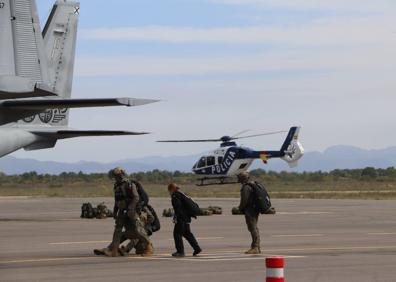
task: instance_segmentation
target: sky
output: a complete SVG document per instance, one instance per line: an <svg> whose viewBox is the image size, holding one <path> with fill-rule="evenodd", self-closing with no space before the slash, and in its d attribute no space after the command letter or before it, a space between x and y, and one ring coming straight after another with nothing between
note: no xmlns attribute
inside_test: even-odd
<svg viewBox="0 0 396 282"><path fill-rule="evenodd" d="M154 141L161 139L215 138L247 130L253 134L270 131L285 130L294 125L302 126L301 140L307 151L322 151L333 145L351 145L369 149L396 146L396 2L392 0L143 0L120 0L114 1L82 0L73 91L73 97L130 97L160 99L160 103L134 108L72 109L70 126L80 129L117 129L152 132L151 135L134 137L86 138L58 142L57 149L32 152L19 151L13 155L20 157L71 162L82 160L107 162L122 159L129 159L151 156L190 155L214 149L218 144L159 144ZM262 150L279 148L285 136L278 135L244 140L243 145ZM54 1L37 0L42 24L47 17Z"/></svg>

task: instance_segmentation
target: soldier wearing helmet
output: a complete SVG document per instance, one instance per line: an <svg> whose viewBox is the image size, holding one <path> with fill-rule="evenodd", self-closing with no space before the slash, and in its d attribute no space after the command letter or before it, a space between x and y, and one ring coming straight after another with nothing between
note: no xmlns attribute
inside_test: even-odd
<svg viewBox="0 0 396 282"><path fill-rule="evenodd" d="M242 184L242 187L240 192L241 196L239 210L245 215L245 219L248 229L251 234L252 239L251 248L244 253L248 254L261 254L260 241L260 236L258 226L259 211L255 207L253 200L253 187L254 183L250 179L248 172L243 172L237 175L238 182Z"/></svg>
<svg viewBox="0 0 396 282"><path fill-rule="evenodd" d="M125 170L119 167L116 167L109 172L109 177L115 180L114 191L115 202L113 212L114 212L115 226L112 243L102 252L107 256L116 256L120 255L119 248L124 236L131 240L136 240L146 247L142 255L153 255L153 248L143 224L140 219L138 208L139 198L139 194L135 185L132 184L127 177ZM125 232L122 231L125 227Z"/></svg>

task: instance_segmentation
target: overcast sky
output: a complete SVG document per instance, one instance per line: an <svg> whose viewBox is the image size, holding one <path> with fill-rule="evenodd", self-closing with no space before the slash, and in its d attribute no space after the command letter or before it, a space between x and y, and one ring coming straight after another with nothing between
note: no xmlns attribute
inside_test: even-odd
<svg viewBox="0 0 396 282"><path fill-rule="evenodd" d="M73 97L134 97L162 99L160 103L137 108L90 109L72 111L71 126L81 129L119 129L149 131L154 133L149 136L135 137L78 139L60 142L55 150L31 152L17 152L15 156L60 161L93 160L106 162L114 160L159 155L163 156L196 154L214 148L216 144L191 144L179 145L156 144L154 140L172 138L214 138L248 129L253 133L287 129L293 125L302 125L301 140L308 151L323 150L332 145L353 145L365 148L382 148L396 145L396 0L140 0L120 0L114 1L82 0ZM244 144L257 149L278 149L284 139L284 135L246 140ZM37 0L42 21L48 16L53 1Z"/></svg>

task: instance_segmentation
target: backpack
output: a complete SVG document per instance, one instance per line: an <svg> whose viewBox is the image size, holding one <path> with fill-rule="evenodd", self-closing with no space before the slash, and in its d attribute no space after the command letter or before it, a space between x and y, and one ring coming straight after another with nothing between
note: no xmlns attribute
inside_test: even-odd
<svg viewBox="0 0 396 282"><path fill-rule="evenodd" d="M82 213L81 214L81 218L94 218L96 215L95 211L91 203L84 203L81 208Z"/></svg>
<svg viewBox="0 0 396 282"><path fill-rule="evenodd" d="M253 188L253 203L256 210L262 214L266 214L271 208L272 206L271 202L270 197L266 189L262 185L257 182L255 182L249 185Z"/></svg>
<svg viewBox="0 0 396 282"><path fill-rule="evenodd" d="M141 183L137 181L133 180L129 181L136 186L137 191L139 195L140 201L142 204L142 206L147 206L149 202L149 197L147 193L144 189Z"/></svg>
<svg viewBox="0 0 396 282"><path fill-rule="evenodd" d="M199 206L194 200L183 193L181 192L177 192L180 193L182 196L182 201L183 205L187 212L187 213L190 217L197 218L197 216L201 215L201 210Z"/></svg>
<svg viewBox="0 0 396 282"><path fill-rule="evenodd" d="M151 225L151 230L149 230L153 233L159 231L161 227L160 221L158 216L156 212L152 206L150 205L147 206L148 209L152 214L154 218L154 220Z"/></svg>

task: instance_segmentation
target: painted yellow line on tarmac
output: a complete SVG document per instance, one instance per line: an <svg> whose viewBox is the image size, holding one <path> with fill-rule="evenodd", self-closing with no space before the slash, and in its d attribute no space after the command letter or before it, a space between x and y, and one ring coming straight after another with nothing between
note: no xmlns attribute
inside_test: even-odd
<svg viewBox="0 0 396 282"><path fill-rule="evenodd" d="M279 238L288 237L320 237L325 235L323 234L286 234L282 235L271 235L271 237Z"/></svg>
<svg viewBox="0 0 396 282"><path fill-rule="evenodd" d="M91 244L104 243L108 243L112 242L108 240L104 240L102 241L89 241L73 242L59 242L47 243L50 245L72 245L87 244Z"/></svg>
<svg viewBox="0 0 396 282"><path fill-rule="evenodd" d="M47 262L72 261L81 260L94 259L98 259L101 257L66 257L62 258L52 258L32 259L26 259L16 260L0 261L0 265L3 264L8 264L27 263Z"/></svg>

